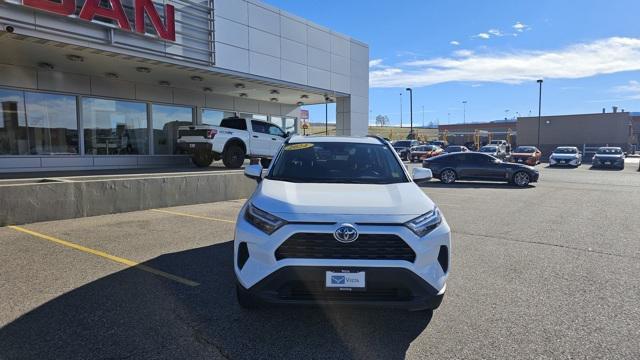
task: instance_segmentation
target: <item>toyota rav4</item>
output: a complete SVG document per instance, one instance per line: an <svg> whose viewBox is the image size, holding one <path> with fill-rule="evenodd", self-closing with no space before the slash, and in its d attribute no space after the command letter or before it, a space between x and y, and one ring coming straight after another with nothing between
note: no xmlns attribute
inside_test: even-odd
<svg viewBox="0 0 640 360"><path fill-rule="evenodd" d="M237 297L241 306L250 308L265 303L277 303L379 305L417 310L436 309L444 296L450 265L450 229L441 212L416 183L429 180L432 175L430 169L414 168L411 177L390 143L381 138L373 137L352 138L346 137L306 137L294 136L286 141L276 155L265 177L261 165L250 165L245 170L245 175L258 181L258 187L240 211L237 221L234 244L234 267L237 280Z"/></svg>

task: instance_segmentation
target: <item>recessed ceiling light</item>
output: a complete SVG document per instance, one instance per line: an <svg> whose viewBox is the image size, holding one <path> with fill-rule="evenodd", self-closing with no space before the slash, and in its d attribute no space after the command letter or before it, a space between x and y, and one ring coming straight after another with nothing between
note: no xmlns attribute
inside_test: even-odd
<svg viewBox="0 0 640 360"><path fill-rule="evenodd" d="M270 94L274 95L279 94L281 93L277 90L276 89L272 89L270 92Z"/></svg>
<svg viewBox="0 0 640 360"><path fill-rule="evenodd" d="M245 93L240 93L239 96L245 98L249 96Z"/></svg>
<svg viewBox="0 0 640 360"><path fill-rule="evenodd" d="M271 98L270 101L272 102L276 102L279 100L276 98Z"/></svg>
<svg viewBox="0 0 640 360"><path fill-rule="evenodd" d="M238 83L234 85L236 89L244 89L245 87L245 85L241 83Z"/></svg>
<svg viewBox="0 0 640 360"><path fill-rule="evenodd" d="M308 95L304 94L299 97L302 99L307 99L310 97Z"/></svg>
<svg viewBox="0 0 640 360"><path fill-rule="evenodd" d="M191 76L191 80L196 81L203 81L203 78L199 76Z"/></svg>
<svg viewBox="0 0 640 360"><path fill-rule="evenodd" d="M303 106L304 104L304 102L297 102L297 104L295 105L299 106Z"/></svg>
<svg viewBox="0 0 640 360"><path fill-rule="evenodd" d="M39 64L38 62L38 67L43 68L41 69L52 70L54 69L54 65L51 64L46 62L40 62Z"/></svg>
<svg viewBox="0 0 640 360"><path fill-rule="evenodd" d="M85 59L81 56L70 54L65 57L70 61L77 62L83 62L84 60Z"/></svg>
<svg viewBox="0 0 640 360"><path fill-rule="evenodd" d="M137 72L144 73L150 73L151 71L151 69L147 67L137 67L136 70Z"/></svg>
<svg viewBox="0 0 640 360"><path fill-rule="evenodd" d="M119 78L119 75L117 73L109 72L104 75L108 78L115 79Z"/></svg>
<svg viewBox="0 0 640 360"><path fill-rule="evenodd" d="M205 92L212 92L212 89L209 87L204 87L203 90Z"/></svg>
<svg viewBox="0 0 640 360"><path fill-rule="evenodd" d="M159 81L158 85L159 84L161 86L169 86L171 85L169 81L166 81L162 80L164 81Z"/></svg>

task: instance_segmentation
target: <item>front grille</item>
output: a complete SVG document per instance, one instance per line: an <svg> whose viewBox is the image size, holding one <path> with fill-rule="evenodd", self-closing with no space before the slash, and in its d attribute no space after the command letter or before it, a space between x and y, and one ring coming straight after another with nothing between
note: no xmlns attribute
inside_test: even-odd
<svg viewBox="0 0 640 360"><path fill-rule="evenodd" d="M206 129L182 129L178 131L179 135L179 136L202 137L207 137L208 130Z"/></svg>
<svg viewBox="0 0 640 360"><path fill-rule="evenodd" d="M327 290L322 282L300 282L296 281L287 284L278 290L278 297L283 300L310 301L406 301L411 300L413 296L408 289L400 288L368 288L364 291L349 291Z"/></svg>
<svg viewBox="0 0 640 360"><path fill-rule="evenodd" d="M396 235L382 234L360 234L356 241L349 243L341 243L334 238L332 233L297 233L288 238L275 252L276 260L291 258L324 259L349 259L372 260L403 260L411 262L415 261L416 254L407 244L406 242Z"/></svg>

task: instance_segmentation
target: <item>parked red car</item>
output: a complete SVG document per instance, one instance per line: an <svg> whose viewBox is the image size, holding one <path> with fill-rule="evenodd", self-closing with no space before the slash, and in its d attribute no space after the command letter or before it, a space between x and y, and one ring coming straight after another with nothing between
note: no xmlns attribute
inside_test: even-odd
<svg viewBox="0 0 640 360"><path fill-rule="evenodd" d="M517 163L521 163L526 164L532 166L536 165L540 163L541 155L541 151L534 146L518 146L511 154L511 161Z"/></svg>
<svg viewBox="0 0 640 360"><path fill-rule="evenodd" d="M440 147L436 145L425 145L424 147L425 149L423 153L419 156L420 161L433 157L440 155L444 153L444 150Z"/></svg>

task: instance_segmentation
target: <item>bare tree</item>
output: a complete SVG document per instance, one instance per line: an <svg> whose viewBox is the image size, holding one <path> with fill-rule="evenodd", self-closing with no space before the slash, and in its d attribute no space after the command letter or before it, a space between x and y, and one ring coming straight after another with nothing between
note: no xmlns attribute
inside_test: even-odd
<svg viewBox="0 0 640 360"><path fill-rule="evenodd" d="M390 123L388 116L384 115L377 115L375 120L376 122L376 126L384 126L389 125L389 121Z"/></svg>

